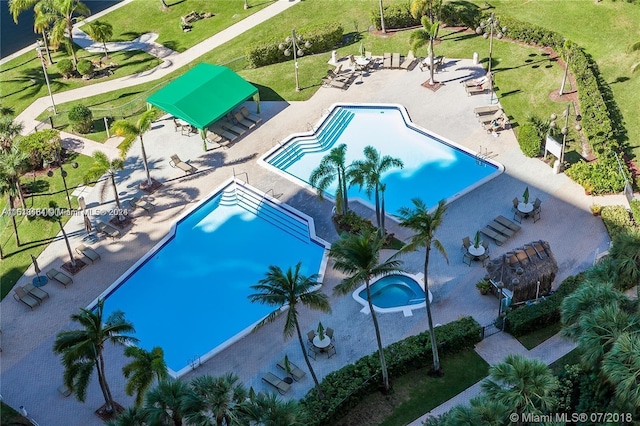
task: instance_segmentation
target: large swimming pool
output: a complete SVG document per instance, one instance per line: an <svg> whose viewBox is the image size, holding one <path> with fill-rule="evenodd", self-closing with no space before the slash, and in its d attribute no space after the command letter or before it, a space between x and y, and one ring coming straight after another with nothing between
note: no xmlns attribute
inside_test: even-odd
<svg viewBox="0 0 640 426"><path fill-rule="evenodd" d="M386 210L392 214L404 206L409 206L412 198L419 197L429 206L434 206L442 198L449 202L500 174L504 169L501 165L469 151L453 142L418 127L412 123L404 107L397 105L339 105L332 106L329 114L321 120L312 133L293 135L263 157L260 162L285 173L289 177L308 184L311 173L332 148L343 143L347 145L346 165L357 159L363 159L363 149L368 145L375 147L381 155L389 155L400 158L404 163L404 168L388 171L381 180L387 185L385 196ZM371 205L373 200L354 186L349 191L350 197L356 197ZM336 183L326 191L331 196L335 193Z"/></svg>
<svg viewBox="0 0 640 426"><path fill-rule="evenodd" d="M285 270L301 260L303 275L324 274L328 244L315 236L313 219L239 182L229 182L177 221L170 234L99 297L105 298L105 315L121 309L136 329L135 337L140 338L140 346L148 350L156 346L163 347L167 364L175 377L183 374L196 364L205 360L250 332L255 324L275 308L250 302L246 296L255 292L250 287L264 277L270 265L276 265Z"/></svg>

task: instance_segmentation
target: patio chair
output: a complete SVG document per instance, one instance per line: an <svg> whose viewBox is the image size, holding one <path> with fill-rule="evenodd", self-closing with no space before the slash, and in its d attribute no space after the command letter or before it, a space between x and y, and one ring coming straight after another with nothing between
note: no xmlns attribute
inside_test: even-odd
<svg viewBox="0 0 640 426"><path fill-rule="evenodd" d="M490 82L485 82L482 86L465 87L466 93L467 91L468 96L470 96L478 94L482 94L489 90L491 85Z"/></svg>
<svg viewBox="0 0 640 426"><path fill-rule="evenodd" d="M400 64L400 68L408 71L413 68L414 65L417 59L416 59L414 55L413 50L409 50L409 51L404 61Z"/></svg>
<svg viewBox="0 0 640 426"><path fill-rule="evenodd" d="M129 201L130 206L134 209L138 207L146 211L149 215L154 211L156 206L153 204L149 202L144 200L140 200L140 198L136 197L132 197Z"/></svg>
<svg viewBox="0 0 640 426"><path fill-rule="evenodd" d="M474 109L474 114L478 117L482 116L483 115L488 115L493 114L497 111L501 110L502 109L498 106L481 106L483 107L478 107Z"/></svg>
<svg viewBox="0 0 640 426"><path fill-rule="evenodd" d="M273 374L268 371L262 378L262 380L276 388L279 393L283 395L287 393L291 386L287 383Z"/></svg>
<svg viewBox="0 0 640 426"><path fill-rule="evenodd" d="M42 302L44 299L49 297L49 294L44 290L38 287L36 287L31 283L28 284L22 287L27 293Z"/></svg>
<svg viewBox="0 0 640 426"><path fill-rule="evenodd" d="M337 354L337 352L334 344L333 343L325 350L329 359L330 358L333 357L332 356Z"/></svg>
<svg viewBox="0 0 640 426"><path fill-rule="evenodd" d="M487 253L481 254L478 258L479 261L482 262L482 266L485 267L486 265L487 260L489 260L489 254Z"/></svg>
<svg viewBox="0 0 640 426"><path fill-rule="evenodd" d="M73 282L72 278L54 268L50 268L46 273L47 277L52 280L56 281L61 284L65 287Z"/></svg>
<svg viewBox="0 0 640 426"><path fill-rule="evenodd" d="M102 221L98 221L98 222L95 226L95 228L99 231L112 238L112 239L119 238L121 235L118 229L117 229L111 225Z"/></svg>
<svg viewBox="0 0 640 426"><path fill-rule="evenodd" d="M213 124L209 126L209 131L210 131L219 136L225 139L230 143L233 143L238 137L237 135L224 129L218 124Z"/></svg>
<svg viewBox="0 0 640 426"><path fill-rule="evenodd" d="M196 172L197 168L181 160L177 154L173 154L175 155L171 155L171 159L169 162L170 166L174 168L178 168L182 170L187 174L191 174Z"/></svg>
<svg viewBox="0 0 640 426"><path fill-rule="evenodd" d="M314 337L315 339L316 334L314 330L310 330L307 334L308 338L308 342L314 343L313 342Z"/></svg>
<svg viewBox="0 0 640 426"><path fill-rule="evenodd" d="M332 328L328 327L327 327L325 331L325 334L332 340L333 340L334 334L334 330Z"/></svg>
<svg viewBox="0 0 640 426"><path fill-rule="evenodd" d="M471 266L471 262L473 261L473 257L470 253L466 252L463 255L463 263L468 265Z"/></svg>
<svg viewBox="0 0 640 426"><path fill-rule="evenodd" d="M520 223L522 223L522 219L528 217L529 213L524 213L516 209L515 213L514 211L514 215L513 219L517 222Z"/></svg>
<svg viewBox="0 0 640 426"><path fill-rule="evenodd" d="M205 141L210 144L215 145L215 148L224 147L222 148L228 149L231 142L226 138L210 130L206 130L206 136Z"/></svg>
<svg viewBox="0 0 640 426"><path fill-rule="evenodd" d="M247 129L251 129L257 125L254 122L247 119L239 112L235 112L233 115L240 125L246 127Z"/></svg>
<svg viewBox="0 0 640 426"><path fill-rule="evenodd" d="M15 300L23 303L28 306L31 310L40 304L39 300L34 297L30 295L21 287L15 287L13 296Z"/></svg>
<svg viewBox="0 0 640 426"><path fill-rule="evenodd" d="M465 251L467 251L470 246L471 246L470 237L467 236L462 239L462 244L461 249Z"/></svg>
<svg viewBox="0 0 640 426"><path fill-rule="evenodd" d="M512 200L513 206L513 210L516 211L518 210L518 207L519 201L517 197Z"/></svg>
<svg viewBox="0 0 640 426"><path fill-rule="evenodd" d="M241 114L247 119L254 122L257 126L262 120L261 118L249 112L246 107L242 106L240 109Z"/></svg>
<svg viewBox="0 0 640 426"><path fill-rule="evenodd" d="M307 374L297 366L290 361L288 361L290 373L289 373L294 380L299 381ZM285 359L283 358L282 360L277 363L277 366L286 372L287 371Z"/></svg>
<svg viewBox="0 0 640 426"><path fill-rule="evenodd" d="M490 250L489 241L485 240L482 242L482 246L484 247L486 253L488 254Z"/></svg>
<svg viewBox="0 0 640 426"><path fill-rule="evenodd" d="M534 222L535 224L541 217L541 202L540 200L536 198L535 203L534 201L533 208L534 208L531 214L532 214Z"/></svg>
<svg viewBox="0 0 640 426"><path fill-rule="evenodd" d="M316 355L321 352L321 349L316 347L312 342L311 344L309 344L307 348L307 352L308 356L309 356L315 360L316 359Z"/></svg>
<svg viewBox="0 0 640 426"><path fill-rule="evenodd" d="M391 69L392 67L392 62L391 53L384 53L383 56L383 68L386 69Z"/></svg>
<svg viewBox="0 0 640 426"><path fill-rule="evenodd" d="M246 130L226 120L220 120L219 123L222 128L238 135L239 136L241 136L246 133Z"/></svg>
<svg viewBox="0 0 640 426"><path fill-rule="evenodd" d="M76 252L80 255L84 256L90 260L93 264L94 263L102 258L101 257L97 252L90 248L85 246L84 244L81 244L76 247Z"/></svg>

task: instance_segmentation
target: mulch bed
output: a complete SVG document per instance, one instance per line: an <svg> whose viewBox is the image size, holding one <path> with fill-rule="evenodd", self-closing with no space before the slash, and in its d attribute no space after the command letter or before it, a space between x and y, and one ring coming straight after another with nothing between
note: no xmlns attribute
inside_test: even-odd
<svg viewBox="0 0 640 426"><path fill-rule="evenodd" d="M162 183L159 182L153 179L152 178L152 183L149 187L149 184L148 186L146 180L142 183L139 186L140 189L144 191L148 194L152 194L162 186Z"/></svg>
<svg viewBox="0 0 640 426"><path fill-rule="evenodd" d="M428 80L421 84L421 86L430 90L434 92L438 90L440 87L444 86L444 83L436 82L435 81L433 85L429 84L429 80Z"/></svg>
<svg viewBox="0 0 640 426"><path fill-rule="evenodd" d="M129 216L125 216L124 220L119 220L119 216L114 216L114 217L110 219L109 223L119 229L122 230L130 226L133 222L132 223L132 218Z"/></svg>
<svg viewBox="0 0 640 426"><path fill-rule="evenodd" d="M87 266L87 264L83 261L79 259L76 259L75 262L76 263L75 267L71 265L71 262L67 262L62 265L62 269L66 271L72 275L74 275L81 271L83 268Z"/></svg>
<svg viewBox="0 0 640 426"><path fill-rule="evenodd" d="M95 411L95 413L98 417L104 421L106 421L114 419L117 415L125 410L125 408L116 402L113 402L114 408L113 412L109 413L106 412L106 404L102 405L99 409Z"/></svg>

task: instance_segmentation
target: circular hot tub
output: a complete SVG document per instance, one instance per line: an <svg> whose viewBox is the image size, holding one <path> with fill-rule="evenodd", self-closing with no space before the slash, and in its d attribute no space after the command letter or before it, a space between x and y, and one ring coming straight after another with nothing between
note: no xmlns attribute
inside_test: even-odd
<svg viewBox="0 0 640 426"><path fill-rule="evenodd" d="M371 285L370 291L372 304L375 311L380 313L397 312L402 311L405 316L411 316L414 309L425 308L424 288L422 274L418 275L402 274L393 274L387 276L381 277L374 281ZM353 292L353 298L363 306L362 312L369 313L369 306L367 296L366 285L363 285ZM429 300L432 301L432 296L429 291Z"/></svg>

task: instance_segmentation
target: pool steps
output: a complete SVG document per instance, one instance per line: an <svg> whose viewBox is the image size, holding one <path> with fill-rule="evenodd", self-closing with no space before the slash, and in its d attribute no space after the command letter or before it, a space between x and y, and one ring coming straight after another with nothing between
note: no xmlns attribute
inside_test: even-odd
<svg viewBox="0 0 640 426"><path fill-rule="evenodd" d="M233 206L238 205L262 219L306 243L310 242L309 228L308 223L299 220L291 216L260 195L251 191L247 191L237 188L223 191L219 199L218 205L229 206Z"/></svg>
<svg viewBox="0 0 640 426"><path fill-rule="evenodd" d="M315 136L307 139L299 139L294 143L287 146L271 160L268 160L270 164L281 169L285 169L302 157L305 153L323 151L332 146L355 115L355 113L344 108L338 108L334 114L329 120L318 132Z"/></svg>

